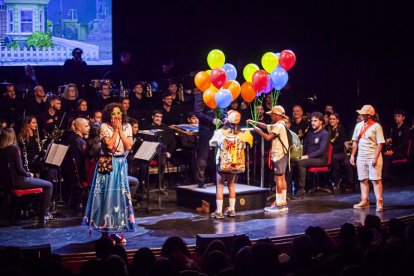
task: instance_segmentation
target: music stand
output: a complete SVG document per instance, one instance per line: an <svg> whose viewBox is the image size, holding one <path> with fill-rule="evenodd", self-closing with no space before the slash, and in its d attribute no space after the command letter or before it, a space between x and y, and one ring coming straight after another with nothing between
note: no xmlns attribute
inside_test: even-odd
<svg viewBox="0 0 414 276"><path fill-rule="evenodd" d="M147 162L147 173L146 178L147 185L146 190L147 188L147 197L146 210L148 214L149 212L149 192L150 194L149 187L149 164L150 162L155 156L159 151L159 147L160 143L159 142L155 142L143 141L143 142L138 150L134 156L135 159L139 159L144 161ZM160 193L158 197L160 209L161 207L161 202ZM159 184L159 190L161 186Z"/></svg>
<svg viewBox="0 0 414 276"><path fill-rule="evenodd" d="M47 151L46 154L45 164L49 164L57 169L57 185L59 192L59 194L57 190L52 204L54 210L56 207L56 203L64 204L63 203L62 196L61 165L69 147L69 146L64 145L55 143L52 142L49 146ZM55 198L58 197L57 199Z"/></svg>

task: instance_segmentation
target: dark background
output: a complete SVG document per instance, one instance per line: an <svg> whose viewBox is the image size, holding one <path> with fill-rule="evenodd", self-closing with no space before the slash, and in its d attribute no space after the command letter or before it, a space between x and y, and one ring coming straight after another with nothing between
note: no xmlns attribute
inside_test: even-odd
<svg viewBox="0 0 414 276"><path fill-rule="evenodd" d="M113 36L114 60L118 59L120 50L129 50L133 53L134 61L142 73L137 79L151 80L160 69L161 61L171 58L175 61L177 71L182 75L209 69L205 58L211 49L220 49L225 53L227 62L235 65L238 71L238 82L243 82L242 70L247 63L255 63L261 67L260 59L267 51L277 52L290 48L296 55L298 61L289 72L289 81L280 98L280 103L286 105L288 115L294 103L304 104L306 110L322 109L326 103L331 103L349 125L356 114L354 110L367 103L373 104L386 126L392 121L392 111L396 108L403 108L409 113L408 120L414 110L412 106L413 43L414 31L413 17L414 11L409 1L324 1L266 1L260 0L246 1L125 1L113 1ZM60 67L35 67L36 72L48 91L57 90ZM0 67L1 80L16 81L23 73L23 67ZM99 78L104 67L90 66L91 78ZM309 103L306 98L315 94L319 97L316 104Z"/></svg>

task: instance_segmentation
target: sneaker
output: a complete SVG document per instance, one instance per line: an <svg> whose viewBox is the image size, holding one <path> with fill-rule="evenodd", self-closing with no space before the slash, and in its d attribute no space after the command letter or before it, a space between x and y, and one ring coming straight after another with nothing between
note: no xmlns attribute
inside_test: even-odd
<svg viewBox="0 0 414 276"><path fill-rule="evenodd" d="M224 213L224 216L233 217L237 216L236 215L235 210L231 210L227 209Z"/></svg>
<svg viewBox="0 0 414 276"><path fill-rule="evenodd" d="M368 209L370 208L369 201L367 200L361 200L358 204L354 204L353 207L355 209Z"/></svg>
<svg viewBox="0 0 414 276"><path fill-rule="evenodd" d="M218 212L214 211L216 212L211 213L211 218L222 219L224 218L224 216L222 212Z"/></svg>
<svg viewBox="0 0 414 276"><path fill-rule="evenodd" d="M376 208L376 212L383 212L383 201L384 200L380 199L377 201Z"/></svg>
<svg viewBox="0 0 414 276"><path fill-rule="evenodd" d="M278 203L274 202L270 207L266 207L265 206L264 211L269 212L277 212L284 211L288 210L287 205L283 205L282 203Z"/></svg>

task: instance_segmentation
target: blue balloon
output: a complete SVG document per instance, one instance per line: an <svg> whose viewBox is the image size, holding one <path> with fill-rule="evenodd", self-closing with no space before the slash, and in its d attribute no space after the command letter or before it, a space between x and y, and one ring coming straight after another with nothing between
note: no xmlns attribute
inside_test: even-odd
<svg viewBox="0 0 414 276"><path fill-rule="evenodd" d="M229 63L225 63L222 67L222 68L226 73L226 81L233 80L235 80L237 76L237 72L236 67Z"/></svg>
<svg viewBox="0 0 414 276"><path fill-rule="evenodd" d="M276 53L275 53L278 59L280 58L280 53L278 52ZM278 62L278 64L276 68L279 68L280 66L280 62Z"/></svg>
<svg viewBox="0 0 414 276"><path fill-rule="evenodd" d="M288 80L288 74L286 70L280 67L279 67L275 69L274 69L270 75L271 80L273 85L273 88L277 90L280 90L287 84Z"/></svg>
<svg viewBox="0 0 414 276"><path fill-rule="evenodd" d="M229 106L231 104L232 100L232 96L231 92L227 89L220 89L215 96L215 100L217 104L220 108L225 108Z"/></svg>

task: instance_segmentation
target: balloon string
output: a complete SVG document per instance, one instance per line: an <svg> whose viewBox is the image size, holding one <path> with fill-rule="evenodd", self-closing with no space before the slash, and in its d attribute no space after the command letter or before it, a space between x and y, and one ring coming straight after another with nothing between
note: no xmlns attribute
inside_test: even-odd
<svg viewBox="0 0 414 276"><path fill-rule="evenodd" d="M273 97L272 102L272 106L274 106L278 103L277 102L280 92L280 90L274 90L272 93L272 99Z"/></svg>

